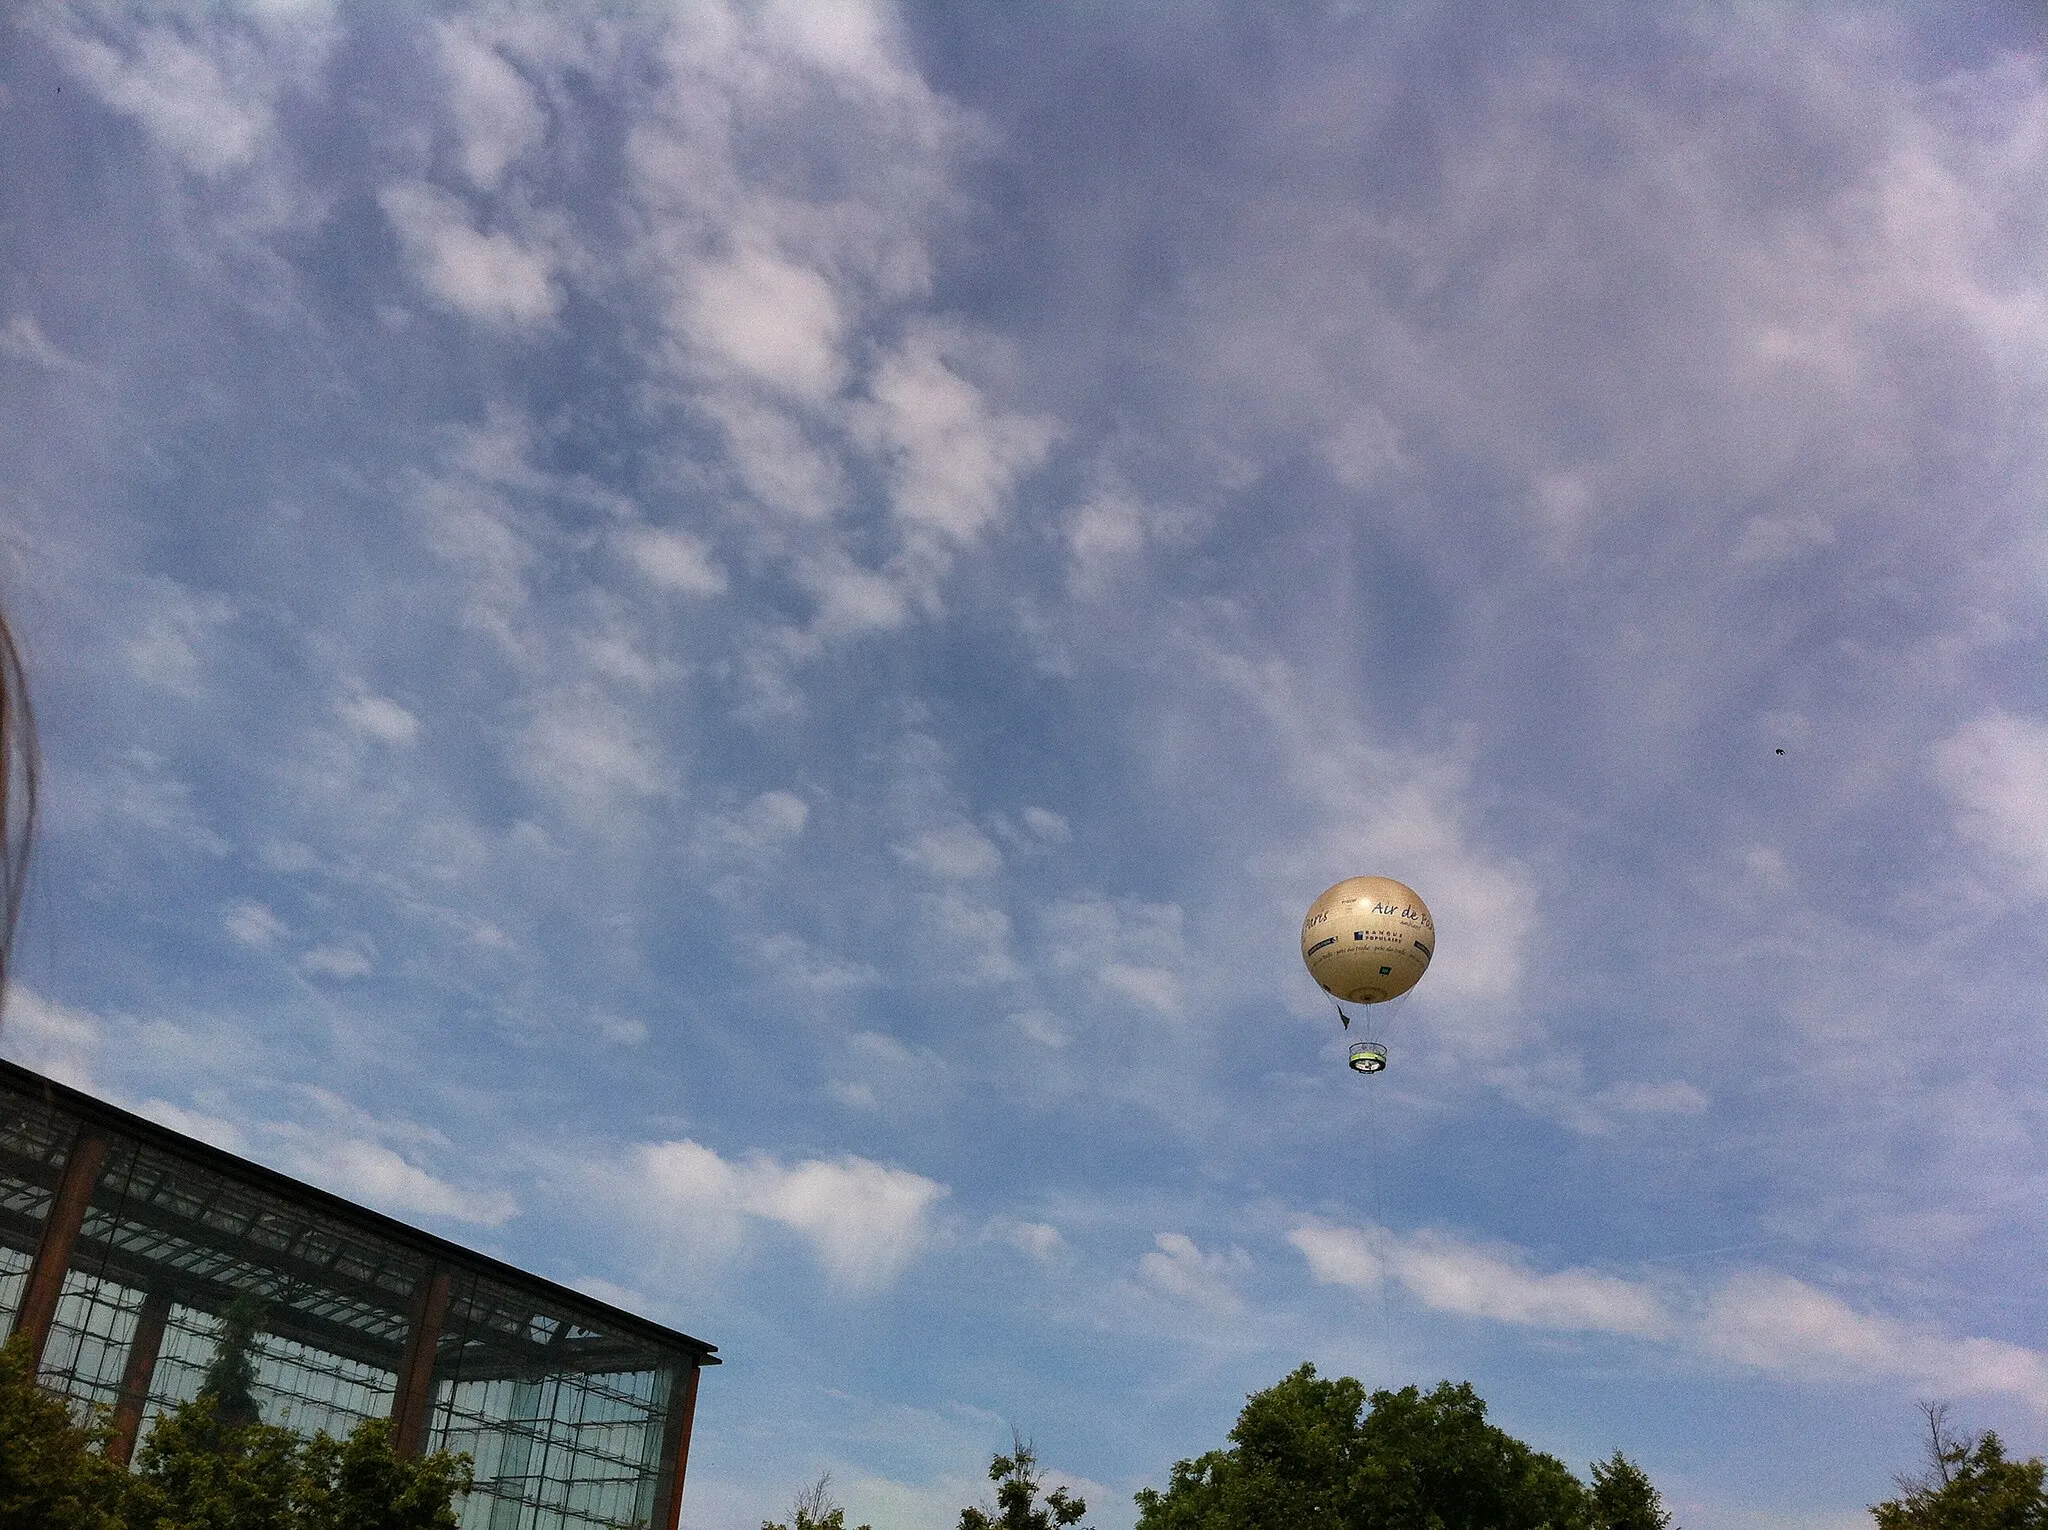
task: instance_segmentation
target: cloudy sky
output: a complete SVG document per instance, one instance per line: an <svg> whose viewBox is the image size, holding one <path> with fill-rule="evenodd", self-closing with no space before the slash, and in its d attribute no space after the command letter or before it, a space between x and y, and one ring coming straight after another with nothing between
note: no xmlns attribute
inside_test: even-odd
<svg viewBox="0 0 2048 1530"><path fill-rule="evenodd" d="M42 709L48 816L0 1050L186 1130L710 1339L730 1361L705 1384L685 1524L755 1525L819 1471L883 1530L949 1526L1014 1426L1120 1530L1134 1490L1222 1439L1242 1400L1304 1359L1382 1386L1470 1378L1503 1426L1583 1469L1619 1446L1648 1467L1688 1530L1836 1530L1914 1463L1915 1398L2048 1451L2048 1115L2039 1081L2048 893L2048 29L2032 6L1260 4L706 0L673 6L23 3L0 41L0 576ZM1331 881L1368 870L1411 882L1436 912L1437 963L1389 1026L1393 1069L1361 1080L1296 953L1300 911Z"/></svg>

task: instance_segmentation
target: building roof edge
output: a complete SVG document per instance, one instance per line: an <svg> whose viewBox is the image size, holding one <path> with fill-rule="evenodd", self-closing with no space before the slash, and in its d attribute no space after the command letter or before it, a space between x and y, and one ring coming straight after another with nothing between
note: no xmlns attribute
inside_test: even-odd
<svg viewBox="0 0 2048 1530"><path fill-rule="evenodd" d="M33 1096L115 1132L171 1149L204 1165L358 1223L382 1237L435 1258L467 1266L498 1281L535 1290L561 1306L601 1315L605 1322L666 1346L691 1351L700 1367L722 1364L714 1345L388 1215L279 1171L175 1130L5 1058L0 1058L0 1086Z"/></svg>

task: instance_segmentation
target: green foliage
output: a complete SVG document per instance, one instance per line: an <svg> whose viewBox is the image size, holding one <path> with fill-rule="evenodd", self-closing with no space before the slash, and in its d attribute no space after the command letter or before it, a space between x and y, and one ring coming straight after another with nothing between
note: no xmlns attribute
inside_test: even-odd
<svg viewBox="0 0 2048 1530"><path fill-rule="evenodd" d="M1037 1501L1041 1483L1036 1471L1037 1458L1030 1445L1015 1437L1011 1454L994 1456L989 1472L990 1480L997 1484L995 1516L976 1506L962 1509L958 1530L1049 1530L1077 1524L1086 1512L1085 1500L1070 1497L1064 1487L1054 1487L1041 1504Z"/></svg>
<svg viewBox="0 0 2048 1530"><path fill-rule="evenodd" d="M762 1521L762 1530L844 1530L844 1507L835 1506L820 1517L814 1517L801 1510L793 1510L791 1522ZM871 1526L861 1525L857 1530L871 1530Z"/></svg>
<svg viewBox="0 0 2048 1530"><path fill-rule="evenodd" d="M92 1436L74 1423L65 1405L37 1385L25 1338L17 1336L0 1349L0 1524L11 1530L122 1530L116 1511L126 1485L126 1474L92 1449Z"/></svg>
<svg viewBox="0 0 2048 1530"><path fill-rule="evenodd" d="M1898 1478L1901 1497L1871 1507L1879 1530L2048 1530L2048 1490L2043 1490L2048 1468L2038 1456L2023 1462L2007 1461L2002 1443L1993 1431L1978 1437L1959 1436L1949 1431L1946 1404L1922 1404L1928 1431L1928 1466L1923 1473Z"/></svg>
<svg viewBox="0 0 2048 1530"><path fill-rule="evenodd" d="M1672 1518L1646 1473L1618 1450L1608 1461L1592 1464L1591 1518L1594 1530L1668 1530Z"/></svg>
<svg viewBox="0 0 2048 1530"><path fill-rule="evenodd" d="M1137 1495L1141 1530L1595 1530L1595 1499L1564 1465L1485 1422L1485 1406L1468 1384L1442 1383L1426 1395L1414 1387L1370 1394L1353 1378L1324 1379L1307 1363L1273 1387L1249 1397L1226 1448L1175 1464L1166 1490L1145 1489Z"/></svg>
<svg viewBox="0 0 2048 1530"><path fill-rule="evenodd" d="M306 1439L285 1428L256 1423L224 1424L214 1397L204 1394L160 1421L139 1454L126 1517L127 1530L455 1530L454 1497L469 1490L473 1479L469 1458L439 1452L413 1460L397 1453L388 1421L365 1421L341 1441L322 1433Z"/></svg>
<svg viewBox="0 0 2048 1530"><path fill-rule="evenodd" d="M321 1434L309 1439L275 1426L225 1421L218 1398L209 1392L160 1419L138 1453L133 1475L103 1458L93 1434L74 1423L65 1404L37 1385L24 1339L0 1347L0 1525L9 1530L456 1530L454 1499L473 1485L469 1458L441 1452L411 1460L395 1451L391 1426L382 1420L362 1423L343 1441ZM804 1530L845 1530L836 1516Z"/></svg>
<svg viewBox="0 0 2048 1530"><path fill-rule="evenodd" d="M321 1433L304 1443L301 1453L296 1530L456 1530L457 1516L452 1501L473 1487L471 1458L442 1451L411 1459L396 1452L392 1424L376 1419L358 1425L343 1442ZM828 1530L843 1530L836 1522Z"/></svg>
<svg viewBox="0 0 2048 1530"><path fill-rule="evenodd" d="M830 1474L825 1472L808 1488L798 1494L792 1506L790 1523L786 1524L770 1521L763 1521L762 1530L845 1530L844 1521L845 1509L832 1502L829 1490ZM871 1526L861 1525L857 1530L871 1530Z"/></svg>
<svg viewBox="0 0 2048 1530"><path fill-rule="evenodd" d="M1359 1524L1400 1530L1537 1530L1582 1530L1589 1520L1586 1490L1558 1459L1535 1451L1485 1421L1485 1406L1468 1383L1441 1383L1426 1396L1411 1386L1397 1393L1375 1392L1361 1434L1364 1458L1356 1481Z"/></svg>
<svg viewBox="0 0 2048 1530"><path fill-rule="evenodd" d="M1146 1488L1137 1495L1140 1530L1282 1530L1287 1527L1315 1530L1349 1524L1344 1514L1363 1454L1359 1425L1366 1398L1362 1384L1349 1377L1327 1381L1305 1364L1273 1387L1250 1396L1230 1436L1233 1446L1174 1464L1166 1492Z"/></svg>
<svg viewBox="0 0 2048 1530"><path fill-rule="evenodd" d="M255 1423L236 1425L222 1419L215 1398L204 1394L159 1420L138 1454L124 1519L132 1530L296 1530L294 1512L299 1481L301 1440L291 1430Z"/></svg>

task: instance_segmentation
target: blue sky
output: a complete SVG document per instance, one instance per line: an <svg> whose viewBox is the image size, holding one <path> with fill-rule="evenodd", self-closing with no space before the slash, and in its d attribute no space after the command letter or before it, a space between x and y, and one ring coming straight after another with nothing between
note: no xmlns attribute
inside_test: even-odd
<svg viewBox="0 0 2048 1530"><path fill-rule="evenodd" d="M755 1525L820 1471L877 1527L949 1526L1014 1426L1114 1530L1174 1460L1220 1443L1244 1396L1306 1359L1379 1385L1470 1378L1502 1425L1579 1468L1620 1446L1648 1467L1688 1530L1846 1528L1913 1462L1916 1398L2048 1450L2041 973L2048 968L2048 516L2048 42L2032 7L1130 5L152 6L34 2L12 9L0 58L0 588L20 629L43 720L48 812L1 1049L152 1116L718 1342L731 1362L705 1385L685 1523ZM1391 1023L1392 1069L1363 1081L1295 951L1300 910L1329 882L1366 871L1409 881L1436 913L1436 965Z"/></svg>

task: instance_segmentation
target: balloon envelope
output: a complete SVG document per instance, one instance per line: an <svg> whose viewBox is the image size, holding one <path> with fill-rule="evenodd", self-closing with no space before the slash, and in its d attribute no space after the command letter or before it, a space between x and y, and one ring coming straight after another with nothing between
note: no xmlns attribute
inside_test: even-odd
<svg viewBox="0 0 2048 1530"><path fill-rule="evenodd" d="M1340 1002L1363 1005L1385 1002L1408 992L1420 980L1432 957L1436 934L1427 905L1411 888L1390 878L1362 876L1342 880L1315 899L1304 920L1301 939L1302 959L1319 985Z"/></svg>

